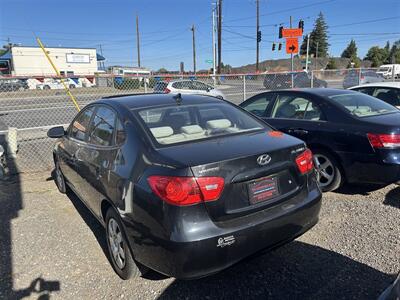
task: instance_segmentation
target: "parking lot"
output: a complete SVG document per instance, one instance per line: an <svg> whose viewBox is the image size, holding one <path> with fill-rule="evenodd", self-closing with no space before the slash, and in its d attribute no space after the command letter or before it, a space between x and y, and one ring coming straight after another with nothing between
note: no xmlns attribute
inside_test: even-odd
<svg viewBox="0 0 400 300"><path fill-rule="evenodd" d="M193 281L180 281L151 272L144 278L122 281L113 271L107 257L103 229L73 194L66 196L58 192L49 172L15 176L0 183L0 220L2 234L0 238L0 299L19 299L25 297L33 299L71 299L75 298L94 299L124 298L129 299L260 299L375 299L395 277L400 267L399 254L400 250L399 237L400 188L393 184L384 188L356 186L347 186L337 192L324 194L320 222L311 230L293 242L272 252L256 255L216 275Z"/></svg>

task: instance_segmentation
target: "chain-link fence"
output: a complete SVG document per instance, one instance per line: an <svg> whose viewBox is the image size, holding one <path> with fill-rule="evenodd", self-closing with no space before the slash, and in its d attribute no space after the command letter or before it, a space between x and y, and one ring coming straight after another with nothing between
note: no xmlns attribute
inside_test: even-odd
<svg viewBox="0 0 400 300"><path fill-rule="evenodd" d="M226 99L238 104L250 97L267 90L298 88L346 88L364 83L386 81L399 79L398 75L386 78L379 74L373 69L350 69L345 70L335 70L290 72L255 74L231 74L214 76L208 75L177 75L167 74L147 76L133 76L121 77L109 75L67 78L45 78L41 77L19 78L0 78L0 142L6 150L7 159L13 159L13 163L16 167L10 172L27 172L38 171L52 168L52 146L54 141L48 138L46 134L48 129L56 125L67 126L76 114L76 108L64 89L61 80L68 86L81 108L93 101L106 96L127 94L150 93L193 93L206 94Z"/></svg>

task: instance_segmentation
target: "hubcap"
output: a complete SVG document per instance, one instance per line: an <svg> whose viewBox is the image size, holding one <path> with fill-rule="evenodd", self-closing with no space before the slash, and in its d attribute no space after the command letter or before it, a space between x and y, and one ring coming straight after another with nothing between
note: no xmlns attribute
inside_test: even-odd
<svg viewBox="0 0 400 300"><path fill-rule="evenodd" d="M108 238L112 256L114 261L120 269L124 268L125 264L125 254L122 236L122 234L118 224L112 217L109 221L108 226Z"/></svg>
<svg viewBox="0 0 400 300"><path fill-rule="evenodd" d="M316 167L317 173L317 177L319 184L321 187L325 187L331 184L334 179L335 171L334 167L331 161L325 156L321 154L315 154L314 156Z"/></svg>
<svg viewBox="0 0 400 300"><path fill-rule="evenodd" d="M63 186L63 179L61 171L59 166L57 163L56 170L56 178L57 184L61 189Z"/></svg>

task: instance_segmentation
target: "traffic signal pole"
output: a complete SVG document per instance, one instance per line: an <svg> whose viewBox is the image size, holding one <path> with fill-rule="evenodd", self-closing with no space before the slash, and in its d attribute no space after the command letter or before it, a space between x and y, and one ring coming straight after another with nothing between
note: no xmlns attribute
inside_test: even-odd
<svg viewBox="0 0 400 300"><path fill-rule="evenodd" d="M294 64L293 57L293 53L291 53L291 72L295 71L294 70ZM292 28L292 16L290 16L290 28ZM293 84L293 79L292 82Z"/></svg>
<svg viewBox="0 0 400 300"><path fill-rule="evenodd" d="M191 29L192 33L192 39L193 55L193 71L195 75L196 73L196 55L195 38L195 25L193 24Z"/></svg>
<svg viewBox="0 0 400 300"><path fill-rule="evenodd" d="M256 0L256 73L258 73L259 69L259 42L260 42L258 37L259 35L259 0Z"/></svg>

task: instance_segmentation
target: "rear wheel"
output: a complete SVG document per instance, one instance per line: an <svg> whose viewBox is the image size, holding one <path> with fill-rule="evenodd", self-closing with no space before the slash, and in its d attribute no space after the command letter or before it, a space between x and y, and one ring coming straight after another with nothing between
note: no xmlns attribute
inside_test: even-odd
<svg viewBox="0 0 400 300"><path fill-rule="evenodd" d="M55 164L55 180L57 187L60 192L65 194L66 192L66 186L65 179L60 168L59 162L56 159Z"/></svg>
<svg viewBox="0 0 400 300"><path fill-rule="evenodd" d="M107 243L110 259L112 263L113 268L120 277L125 280L132 278L140 277L145 272L146 268L138 265L134 260L132 256L127 243L126 236L124 231L119 217L113 208L109 208L106 214L106 235Z"/></svg>
<svg viewBox="0 0 400 300"><path fill-rule="evenodd" d="M321 150L314 150L314 159L316 167L317 173L317 179L320 187L323 192L327 192L335 190L341 186L343 179L341 171L338 163L336 159L329 153L325 151Z"/></svg>
<svg viewBox="0 0 400 300"><path fill-rule="evenodd" d="M43 90L50 90L51 89L50 86L46 85L43 87Z"/></svg>
<svg viewBox="0 0 400 300"><path fill-rule="evenodd" d="M71 84L69 86L70 89L74 89L75 87L75 85Z"/></svg>

